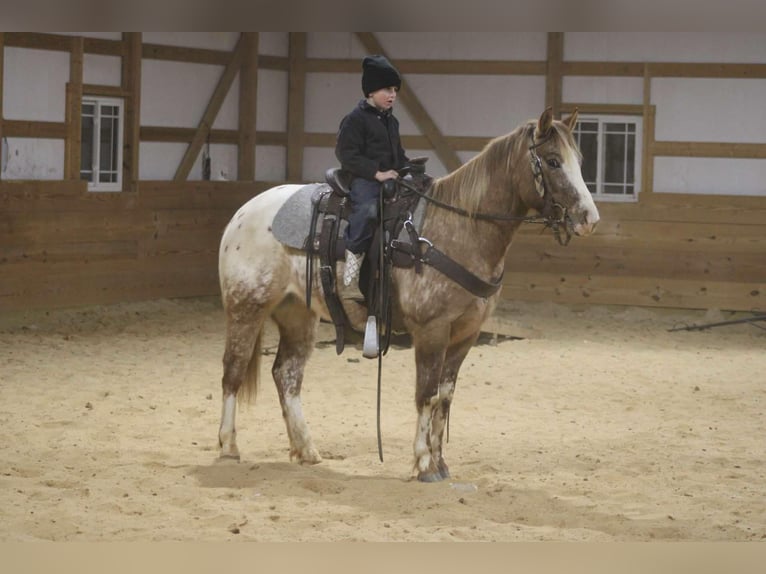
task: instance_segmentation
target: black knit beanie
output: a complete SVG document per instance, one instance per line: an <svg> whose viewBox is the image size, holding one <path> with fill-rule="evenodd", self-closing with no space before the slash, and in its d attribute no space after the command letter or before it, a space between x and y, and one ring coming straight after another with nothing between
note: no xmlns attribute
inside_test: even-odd
<svg viewBox="0 0 766 574"><path fill-rule="evenodd" d="M364 58L362 64L363 69L362 82L362 89L365 97L374 92L380 89L395 86L398 90L401 86L401 78L398 72L385 56L379 55L372 55Z"/></svg>

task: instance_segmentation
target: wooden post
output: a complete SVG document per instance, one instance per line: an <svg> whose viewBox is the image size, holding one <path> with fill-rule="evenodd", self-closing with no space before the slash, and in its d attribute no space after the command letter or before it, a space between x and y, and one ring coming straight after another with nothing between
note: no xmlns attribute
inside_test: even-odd
<svg viewBox="0 0 766 574"><path fill-rule="evenodd" d="M213 93L194 136L181 161L174 177L174 181L185 181L202 147L235 78L241 67L245 43L241 35L239 40L223 73Z"/></svg>
<svg viewBox="0 0 766 574"><path fill-rule="evenodd" d="M654 132L654 107L651 103L651 84L652 76L649 63L644 63L643 91L643 147L641 172L642 176L641 193L651 193L653 190L653 162L654 158L653 154Z"/></svg>
<svg viewBox="0 0 766 574"><path fill-rule="evenodd" d="M432 145L437 155L448 171L454 171L462 165L460 158L443 135L412 89L405 85L398 97L402 104L408 111L415 122ZM361 32L356 35L370 54L380 54L388 57L376 37L371 32Z"/></svg>
<svg viewBox="0 0 766 574"><path fill-rule="evenodd" d="M288 181L297 182L302 181L303 171L303 141L305 105L306 65L306 32L289 32L288 107L287 130L287 164L286 177Z"/></svg>
<svg viewBox="0 0 766 574"><path fill-rule="evenodd" d="M82 143L81 130L81 121L83 74L84 42L83 37L73 37L71 41L70 62L70 74L69 81L66 87L66 129L64 169L64 179L75 180L80 179L81 147Z"/></svg>
<svg viewBox="0 0 766 574"><path fill-rule="evenodd" d="M245 43L242 66L240 72L239 115L238 160L238 181L255 181L256 118L257 110L258 56L259 32L243 32L243 39Z"/></svg>
<svg viewBox="0 0 766 574"><path fill-rule="evenodd" d="M0 155L2 152L2 144L4 135L3 130L3 95L4 59L4 49L5 41L4 32L0 31ZM2 158L0 158L0 181L2 178L2 170L1 166L2 162Z"/></svg>
<svg viewBox="0 0 766 574"><path fill-rule="evenodd" d="M548 32L547 53L546 94L546 107L552 107L554 117L559 117L561 112L562 94L562 70L564 39L564 33L560 32Z"/></svg>
<svg viewBox="0 0 766 574"><path fill-rule="evenodd" d="M142 49L142 32L125 32L122 36L123 47L121 88L126 93L123 150L123 191L137 191L139 175L140 117L141 103Z"/></svg>

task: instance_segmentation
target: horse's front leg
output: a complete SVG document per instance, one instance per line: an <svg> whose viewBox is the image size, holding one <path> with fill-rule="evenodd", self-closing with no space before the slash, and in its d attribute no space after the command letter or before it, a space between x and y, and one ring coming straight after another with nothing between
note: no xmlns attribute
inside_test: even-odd
<svg viewBox="0 0 766 574"><path fill-rule="evenodd" d="M447 349L438 389L437 400L432 413L430 442L432 459L436 461L436 466L442 479L450 478L449 470L443 455L444 430L447 424L459 369L478 336L479 332L457 343L450 345Z"/></svg>
<svg viewBox="0 0 766 574"><path fill-rule="evenodd" d="M416 431L414 443L414 471L421 482L434 482L444 479L438 467L439 460L433 456L432 443L432 421L435 410L440 408L439 385L441 381L447 343L441 336L435 340L428 336L419 337L415 342L416 376L416 392L415 400L418 413Z"/></svg>

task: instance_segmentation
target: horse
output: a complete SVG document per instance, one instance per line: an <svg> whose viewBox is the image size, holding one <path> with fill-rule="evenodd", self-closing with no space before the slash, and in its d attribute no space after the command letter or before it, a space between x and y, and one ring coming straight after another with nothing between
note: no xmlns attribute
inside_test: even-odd
<svg viewBox="0 0 766 574"><path fill-rule="evenodd" d="M313 349L318 322L329 317L318 277L311 277L314 305L306 305L306 252L286 246L276 240L270 226L277 210L302 185L285 183L254 196L236 212L222 234L219 253L219 277L226 324L222 385L222 412L219 433L220 458L239 459L235 423L237 404L251 400L258 388L263 324L270 318L278 327L279 343L272 370L289 439L291 461L313 465L323 460L312 440L302 412L301 391L305 366ZM453 172L434 180L429 190L420 235L478 277L500 284L512 237L530 212L557 211L568 237L591 235L599 220L599 212L581 175L581 154L572 134L578 112L563 120L555 120L549 107L538 118L525 122L506 135L493 138L482 151ZM392 268L391 304L411 337L415 358L415 404L417 415L412 476L423 482L437 482L451 477L443 453L443 439L460 367L480 333L480 328L494 308L500 292L486 297L475 295L430 266L423 266L421 270ZM366 313L352 306L360 303L343 302L350 320L363 332Z"/></svg>

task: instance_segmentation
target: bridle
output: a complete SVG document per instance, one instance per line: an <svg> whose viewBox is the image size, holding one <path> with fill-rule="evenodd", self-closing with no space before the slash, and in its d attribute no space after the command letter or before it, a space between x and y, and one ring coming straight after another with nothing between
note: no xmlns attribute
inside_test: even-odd
<svg viewBox="0 0 766 574"><path fill-rule="evenodd" d="M472 213L441 201L428 195L406 181L400 179L398 183L427 201L441 208L463 216L486 221L519 221L524 223L539 224L552 229L555 237L560 245L565 246L570 242L572 236L571 232L572 222L567 209L559 203L554 201L546 183L542 166L542 162L535 149L550 141L550 135L536 144L534 140L534 129L530 134L530 144L528 148L530 155L530 163L537 192L544 202L543 209L540 216L513 216L508 214L476 212Z"/></svg>

